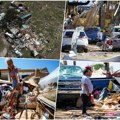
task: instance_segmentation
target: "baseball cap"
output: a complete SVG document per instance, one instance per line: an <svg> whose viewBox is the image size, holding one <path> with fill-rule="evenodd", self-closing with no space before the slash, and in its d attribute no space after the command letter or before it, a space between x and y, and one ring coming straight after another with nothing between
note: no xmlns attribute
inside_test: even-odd
<svg viewBox="0 0 120 120"><path fill-rule="evenodd" d="M93 71L93 68L90 66L86 66L85 69L92 71Z"/></svg>

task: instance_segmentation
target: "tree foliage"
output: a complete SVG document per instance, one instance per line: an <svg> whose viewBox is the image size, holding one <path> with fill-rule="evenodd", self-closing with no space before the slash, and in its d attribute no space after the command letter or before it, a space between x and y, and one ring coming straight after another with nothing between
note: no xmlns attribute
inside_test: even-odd
<svg viewBox="0 0 120 120"><path fill-rule="evenodd" d="M93 66L95 70L99 70L101 67L101 69L105 66L102 64L96 64Z"/></svg>

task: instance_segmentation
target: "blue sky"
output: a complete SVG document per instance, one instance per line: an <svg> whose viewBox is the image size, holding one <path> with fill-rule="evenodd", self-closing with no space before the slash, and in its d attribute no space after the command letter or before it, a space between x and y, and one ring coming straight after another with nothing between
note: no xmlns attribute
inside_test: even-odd
<svg viewBox="0 0 120 120"><path fill-rule="evenodd" d="M18 68L23 69L30 69L43 68L47 67L49 72L51 73L53 71L59 66L59 60L47 60L33 59L24 59L20 58L22 59L18 58L12 58L15 66ZM7 69L7 67L6 58L0 58L0 69Z"/></svg>

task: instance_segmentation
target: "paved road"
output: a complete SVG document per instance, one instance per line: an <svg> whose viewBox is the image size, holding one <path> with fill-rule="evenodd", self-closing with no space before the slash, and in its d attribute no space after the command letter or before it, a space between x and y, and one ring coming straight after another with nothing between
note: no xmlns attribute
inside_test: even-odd
<svg viewBox="0 0 120 120"><path fill-rule="evenodd" d="M95 61L108 62L120 62L120 56L115 57L108 59L104 60L100 60L90 59L77 59L70 57L67 55L65 55L63 59L66 60L72 60L85 61Z"/></svg>
<svg viewBox="0 0 120 120"><path fill-rule="evenodd" d="M111 51L112 47L110 46L108 50L108 52L106 52L102 51L100 47L98 47L95 45L89 45L89 52L87 53L78 53L77 56L71 57L69 53L61 52L61 58L64 60L71 60L86 61L100 61L103 62L101 61L106 62L120 62L120 51L116 52Z"/></svg>
<svg viewBox="0 0 120 120"><path fill-rule="evenodd" d="M72 60L85 61L95 61L97 60L87 59L77 59L70 57L67 55L66 54L63 58L63 60Z"/></svg>
<svg viewBox="0 0 120 120"><path fill-rule="evenodd" d="M116 56L118 57L114 57L110 59L104 60L102 61L105 62L120 62L120 56Z"/></svg>

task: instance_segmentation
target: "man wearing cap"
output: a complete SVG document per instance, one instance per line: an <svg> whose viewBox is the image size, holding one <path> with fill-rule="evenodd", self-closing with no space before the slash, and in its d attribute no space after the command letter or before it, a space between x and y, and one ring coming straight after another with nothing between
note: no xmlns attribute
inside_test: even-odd
<svg viewBox="0 0 120 120"><path fill-rule="evenodd" d="M91 67L90 66L86 66L84 71L83 74L84 74L81 80L82 86L82 96L81 94L83 104L82 107L82 115L88 115L86 112L86 108L88 104L90 101L90 96L93 90L93 86L91 82L90 77L92 76L92 72L93 72Z"/></svg>

